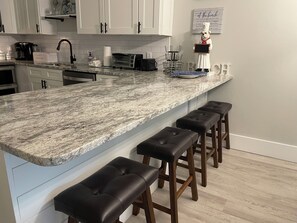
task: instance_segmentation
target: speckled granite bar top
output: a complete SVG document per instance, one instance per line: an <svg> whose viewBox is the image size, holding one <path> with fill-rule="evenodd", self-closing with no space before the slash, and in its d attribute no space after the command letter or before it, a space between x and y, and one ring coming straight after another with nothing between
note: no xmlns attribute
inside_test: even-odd
<svg viewBox="0 0 297 223"><path fill-rule="evenodd" d="M232 76L207 76L194 79L182 79L169 77L161 72L144 72L130 71L130 75L125 75L118 78L108 78L100 81L67 86L59 88L28 92L0 97L0 149L33 163L44 166L60 165L79 156L132 129L194 98L232 79Z"/></svg>

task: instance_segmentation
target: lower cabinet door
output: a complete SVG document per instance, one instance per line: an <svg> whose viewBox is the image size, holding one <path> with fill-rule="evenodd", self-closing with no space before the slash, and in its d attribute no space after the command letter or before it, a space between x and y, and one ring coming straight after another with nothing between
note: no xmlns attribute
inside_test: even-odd
<svg viewBox="0 0 297 223"><path fill-rule="evenodd" d="M62 87L64 82L60 81L42 79L34 77L30 77L31 86L31 90L33 90L48 89Z"/></svg>
<svg viewBox="0 0 297 223"><path fill-rule="evenodd" d="M31 86L31 90L38 90L42 89L42 79L33 77L30 77Z"/></svg>

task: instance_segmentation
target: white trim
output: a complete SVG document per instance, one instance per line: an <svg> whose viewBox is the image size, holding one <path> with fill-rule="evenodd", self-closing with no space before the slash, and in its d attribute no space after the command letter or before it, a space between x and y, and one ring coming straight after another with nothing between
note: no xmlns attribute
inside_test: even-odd
<svg viewBox="0 0 297 223"><path fill-rule="evenodd" d="M233 148L239 150L253 153L266 156L293 162L297 163L297 146L279 143L277 142L269 141L255 138L239 135L234 134L230 134L231 148Z"/></svg>

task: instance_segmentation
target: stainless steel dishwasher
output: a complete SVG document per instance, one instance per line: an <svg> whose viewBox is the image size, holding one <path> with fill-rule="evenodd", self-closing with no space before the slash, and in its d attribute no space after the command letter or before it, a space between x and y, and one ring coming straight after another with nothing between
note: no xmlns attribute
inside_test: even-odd
<svg viewBox="0 0 297 223"><path fill-rule="evenodd" d="M88 82L92 81L96 81L96 73L83 72L79 71L65 70L63 72L63 85L70 85L75 84Z"/></svg>

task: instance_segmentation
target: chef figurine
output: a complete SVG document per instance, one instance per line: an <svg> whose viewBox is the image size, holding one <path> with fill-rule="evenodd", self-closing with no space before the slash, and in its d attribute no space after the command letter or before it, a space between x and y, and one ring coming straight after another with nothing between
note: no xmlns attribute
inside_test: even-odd
<svg viewBox="0 0 297 223"><path fill-rule="evenodd" d="M201 39L198 44L195 44L194 51L194 52L198 54L197 56L196 71L200 71L209 72L210 70L210 58L209 51L212 50L212 41L210 38L210 34L211 32L209 30L210 23L209 22L205 22L204 24L203 22L203 30L201 33Z"/></svg>

